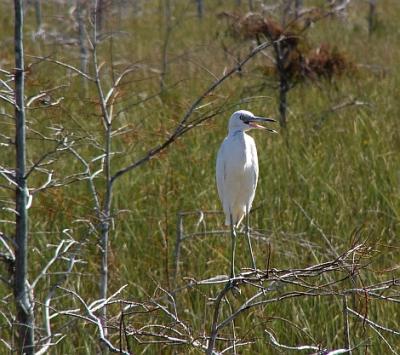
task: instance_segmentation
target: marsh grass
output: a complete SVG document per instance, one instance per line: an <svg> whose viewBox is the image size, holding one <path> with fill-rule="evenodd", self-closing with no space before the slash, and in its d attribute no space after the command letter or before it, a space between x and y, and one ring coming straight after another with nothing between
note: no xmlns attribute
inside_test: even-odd
<svg viewBox="0 0 400 355"><path fill-rule="evenodd" d="M266 240L254 240L253 246L259 268L266 267L270 248L270 268L296 268L328 260L332 252L322 233L339 253L345 251L355 239L364 240L372 250L369 267L360 276L361 284L369 284L398 275L400 192L400 128L398 99L400 46L397 28L400 11L398 2L387 0L379 4L379 26L375 33L368 37L365 3L351 5L348 20L329 19L320 22L306 34L311 42L331 42L346 53L357 66L356 72L331 81L303 82L289 92L288 130L285 134L269 135L254 133L259 152L260 178L250 225L266 234ZM226 111L188 133L155 159L124 176L116 183L113 201L114 221L110 244L110 291L128 283L123 299L142 300L159 295L158 285L170 290L176 232L176 216L179 211L220 210L214 179L214 165L217 149L226 133L226 123L230 113L239 107L270 116L277 115L277 103L273 77L264 77L257 68L267 60L260 56L210 95L195 115L226 106ZM111 63L115 72L135 63L139 67L122 84L116 106L116 128L128 125L130 132L113 138L113 150L122 153L113 158L113 172L136 159L165 138L190 104L209 83L248 51L251 43L235 40L226 34L226 26L214 16L217 11L229 8L226 4L208 6L202 22L195 17L195 6L176 4L168 56L165 92L158 96L163 23L155 2L150 2L139 15L127 11L114 18L108 16L105 25L108 31L124 31L101 44L99 56L104 63L103 76L106 83L112 81ZM89 302L97 299L99 258L98 236L82 219L97 224L86 181L80 181L62 188L46 190L35 197L30 213L30 276L36 275L51 254L50 244L57 244L66 229L71 229L74 238L83 243L78 256L86 262L78 267L65 284ZM235 321L236 332L241 339L254 341L243 353L276 353L263 329L271 329L282 344L321 344L327 348L343 347L342 299L318 297L286 301L245 313ZM27 58L28 65L34 63L27 74L26 91L28 96L59 85L68 85L54 92L54 97L65 97L59 106L27 111L28 120L35 130L49 133L48 126L63 125L66 134L73 133L81 153L89 158L100 154L87 140L89 136L102 142L103 137L98 100L93 85L85 95L80 77L52 63ZM229 272L230 241L228 235L195 238L183 243L178 285L183 286L189 278L202 279ZM215 297L218 287L200 286L186 289L176 295L180 315L198 337L209 332L212 309L209 298ZM25 50L27 54L50 56L79 67L79 49L52 37L31 39L35 27L33 9L27 8ZM61 354L73 353L91 354L98 350L97 335L91 326L75 320L63 340L51 351ZM356 296L351 302L360 313L367 308L370 319L393 329L399 329L399 310L393 304ZM65 4L45 2L42 9L46 32L77 38ZM388 349L376 333L355 318L350 318L352 345L363 344L353 353L388 353ZM7 14L12 3L0 4L2 23L2 67L12 70L12 22ZM134 353L196 353L188 347L139 344L131 340ZM60 177L78 172L82 167L69 155L63 152L54 166L55 176ZM30 131L28 157L33 162L51 147ZM237 266L250 267L245 238L242 233L237 244ZM164 318L155 312L134 317L132 327L138 327ZM368 104L361 106L352 106L333 112L326 111L350 97ZM34 296L41 300L56 277L50 274L40 285ZM2 165L13 166L12 147L2 147ZM58 309L76 307L75 301L63 295L55 304ZM207 230L220 229L224 218L215 216L206 223ZM239 298L228 298L234 308L250 294L245 288ZM12 132L11 121L1 117L1 132ZM193 217L184 220L185 231L193 230L197 220ZM400 347L398 336L384 334L395 349ZM34 173L29 186L39 185L44 177ZM66 317L59 317L55 329L71 320ZM1 224L6 233L12 235L13 225ZM7 324L1 320L2 336L9 332ZM228 326L220 335L229 337L232 329ZM11 298L7 298L2 311L12 306ZM13 219L12 214L2 211L2 219ZM112 306L108 314L118 314L118 306ZM103 182L101 175L95 184L101 190ZM2 190L2 200L13 196ZM38 304L36 310L39 321L42 308ZM8 292L3 288L0 292L2 299ZM254 89L268 83L261 92ZM222 312L229 315L229 308L224 306Z"/></svg>

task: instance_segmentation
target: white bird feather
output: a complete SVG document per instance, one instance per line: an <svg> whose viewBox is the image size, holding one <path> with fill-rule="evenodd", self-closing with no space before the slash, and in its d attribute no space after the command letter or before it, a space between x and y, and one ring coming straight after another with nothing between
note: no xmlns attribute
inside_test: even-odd
<svg viewBox="0 0 400 355"><path fill-rule="evenodd" d="M265 129L274 132L275 131L254 123L257 122L275 121L273 119L254 116L250 111L241 110L234 113L229 120L229 130L228 135L224 140L218 152L216 164L216 177L218 193L222 204L225 215L225 224L230 225L232 220L233 225L237 227L241 222L247 211L250 211L255 195L259 172L257 151L254 139L245 132L253 128L260 129Z"/></svg>

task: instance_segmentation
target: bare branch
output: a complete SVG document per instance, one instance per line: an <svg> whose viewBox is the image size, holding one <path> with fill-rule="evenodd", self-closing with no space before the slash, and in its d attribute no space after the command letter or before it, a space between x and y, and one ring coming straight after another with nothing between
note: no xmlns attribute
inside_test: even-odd
<svg viewBox="0 0 400 355"><path fill-rule="evenodd" d="M61 335L55 343L51 341L56 335L52 333L50 321L57 314L50 315L50 304L53 298L58 287L65 281L72 271L73 268L76 261L73 255L69 260L69 265L65 273L51 288L49 292L46 297L44 304L44 325L46 332L46 337L40 341L45 342L42 347L39 351L37 351L36 355L40 355L46 353L50 347L55 345L63 339L67 335Z"/></svg>
<svg viewBox="0 0 400 355"><path fill-rule="evenodd" d="M347 306L347 310L353 315L356 316L361 319L364 323L366 323L372 327L376 328L377 329L385 331L395 335L400 335L400 331L391 329L378 324L372 321L365 316L360 314L357 312L348 307Z"/></svg>
<svg viewBox="0 0 400 355"><path fill-rule="evenodd" d="M32 55L28 55L26 56L31 57L37 59L38 59L41 61L45 61L53 63L71 70L75 72L86 79L90 81L95 82L95 78L94 78L83 72L77 68L69 64L56 60L52 59L49 57L36 56Z"/></svg>
<svg viewBox="0 0 400 355"><path fill-rule="evenodd" d="M78 315L73 313L64 312L62 313L66 315L77 316L81 318L85 319L89 321L96 326L99 332L99 337L101 341L105 344L110 351L127 355L130 355L130 353L116 347L106 338L104 328L101 319L94 314L94 310L98 310L100 307L104 307L110 301L112 297L114 297L122 291L127 285L125 285L122 287L110 297L106 300L99 300L99 305L92 309L86 303L81 296L74 291L61 287L57 287L63 290L68 293L69 293L79 300L79 301L84 307L88 317L82 317Z"/></svg>
<svg viewBox="0 0 400 355"><path fill-rule="evenodd" d="M109 104L108 103L122 79L128 74L136 69L136 65L135 67L124 70L118 77L115 81L113 85L108 92L105 98L104 99L105 104Z"/></svg>
<svg viewBox="0 0 400 355"><path fill-rule="evenodd" d="M258 53L272 45L272 43L267 41L256 47L241 61L228 71L219 79L213 82L192 104L183 116L173 132L165 142L148 151L146 155L132 163L126 167L116 172L111 179L111 183L121 176L148 161L156 155L160 153L184 133L193 128L195 125L191 127L187 127L186 124L188 120L196 109L204 99L227 79L237 72L241 70L244 65L249 61Z"/></svg>
<svg viewBox="0 0 400 355"><path fill-rule="evenodd" d="M31 286L32 291L36 286L39 281L44 277L49 269L62 255L63 254L67 253L70 248L75 244L76 244L76 241L72 240L62 240L57 247L52 258L51 258L32 283ZM67 245L63 246L67 243Z"/></svg>
<svg viewBox="0 0 400 355"><path fill-rule="evenodd" d="M274 346L287 350L298 350L296 351L309 350L319 351L321 350L320 347L308 345L298 346L290 346L284 345L279 343L271 332L265 329L265 333L269 336L271 342Z"/></svg>

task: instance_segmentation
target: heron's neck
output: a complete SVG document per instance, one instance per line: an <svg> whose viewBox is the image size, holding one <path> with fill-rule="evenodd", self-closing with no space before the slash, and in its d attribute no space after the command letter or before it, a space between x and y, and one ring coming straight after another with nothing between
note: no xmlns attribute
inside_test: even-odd
<svg viewBox="0 0 400 355"><path fill-rule="evenodd" d="M245 131L243 129L239 128L231 128L230 130L229 128L228 136L244 135L245 133Z"/></svg>

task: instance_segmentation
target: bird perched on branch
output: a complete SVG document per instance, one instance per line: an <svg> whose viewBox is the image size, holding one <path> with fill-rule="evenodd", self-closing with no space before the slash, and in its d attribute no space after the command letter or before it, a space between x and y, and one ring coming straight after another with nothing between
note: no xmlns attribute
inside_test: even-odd
<svg viewBox="0 0 400 355"><path fill-rule="evenodd" d="M277 122L271 118L259 117L248 111L244 110L239 111L234 112L229 121L228 128L228 135L224 140L218 152L216 164L216 176L218 193L223 206L225 217L225 224L231 226L232 242L231 269L231 277L234 277L234 258L236 243L236 229L241 222L244 216L249 214L255 195L259 172L257 151L254 139L245 133L252 129L259 129L275 133L275 130L263 126L258 123L273 122ZM247 233L249 249L252 257L253 266L255 269L255 263L248 233Z"/></svg>

